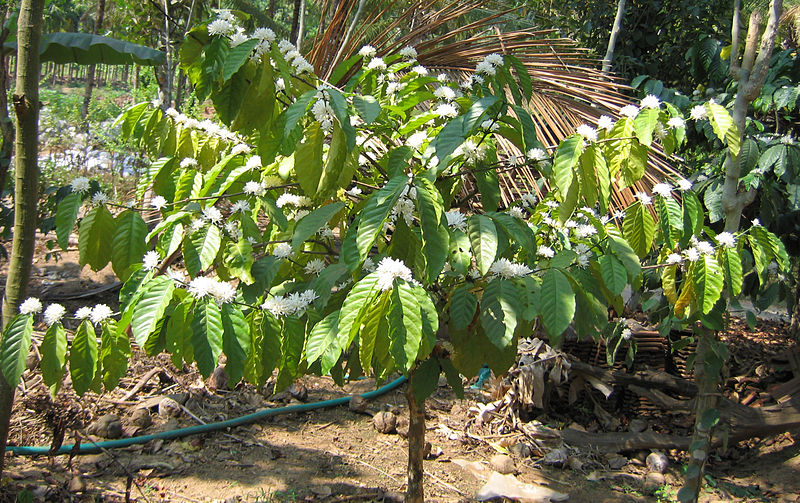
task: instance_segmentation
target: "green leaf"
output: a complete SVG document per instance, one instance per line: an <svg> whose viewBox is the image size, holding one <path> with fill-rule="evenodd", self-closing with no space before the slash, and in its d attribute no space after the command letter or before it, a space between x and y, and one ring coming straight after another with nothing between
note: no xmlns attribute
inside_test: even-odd
<svg viewBox="0 0 800 503"><path fill-rule="evenodd" d="M488 339L501 350L506 348L513 338L517 325L520 310L519 295L518 290L512 281L504 280L498 277L493 279L487 284L480 302L480 318Z"/></svg>
<svg viewBox="0 0 800 503"><path fill-rule="evenodd" d="M383 228L394 205L408 182L408 176L402 175L392 179L381 189L371 195L367 200L358 222L355 241L356 249L361 261L367 257L369 252ZM343 253L348 253L344 250L346 242L343 246ZM349 232L353 232L352 227Z"/></svg>
<svg viewBox="0 0 800 503"><path fill-rule="evenodd" d="M192 329L191 341L194 354L194 358L197 363L198 369L205 378L209 377L216 367L222 348L223 329L220 309L214 300L202 299L197 301L192 312L191 330Z"/></svg>
<svg viewBox="0 0 800 503"><path fill-rule="evenodd" d="M306 110L311 100L315 98L318 91L315 88L306 92L302 95L293 103L288 107L284 113L285 125L283 136L284 141L289 137L297 125L300 119L306 114Z"/></svg>
<svg viewBox="0 0 800 503"><path fill-rule="evenodd" d="M466 330L473 321L478 304L478 300L476 296L468 290L467 285L460 285L453 290L450 300L450 311L449 309L450 319L454 328L458 330Z"/></svg>
<svg viewBox="0 0 800 503"><path fill-rule="evenodd" d="M639 257L643 258L650 252L655 234L655 223L649 211L640 201L636 201L626 209L626 214L623 223L623 234L628 242Z"/></svg>
<svg viewBox="0 0 800 503"><path fill-rule="evenodd" d="M126 280L130 273L129 269L131 264L140 263L147 249L145 238L148 233L147 225L139 214L131 210L127 210L116 217L116 229L112 238L112 252L111 256L112 264L115 273L122 281Z"/></svg>
<svg viewBox="0 0 800 503"><path fill-rule="evenodd" d="M388 295L381 295L376 303L365 313L359 334L358 343L359 360L362 369L366 371L370 369L378 336L378 331L381 323L385 321L386 313L386 306L388 299ZM379 359L381 355L377 355Z"/></svg>
<svg viewBox="0 0 800 503"><path fill-rule="evenodd" d="M474 102L469 110L464 114L450 120L442 129L436 137L431 143L435 150L437 158L442 161L452 154L464 141L467 136L471 133L476 123L485 117L487 110L493 105L498 102L499 98L492 96L487 96Z"/></svg>
<svg viewBox="0 0 800 503"><path fill-rule="evenodd" d="M641 110L634 120L634 128L636 136L642 144L649 146L652 142L654 131L659 118L660 110L656 108L648 108Z"/></svg>
<svg viewBox="0 0 800 503"><path fill-rule="evenodd" d="M627 284L627 272L623 264L615 256L607 254L600 257L599 261L601 273L603 281L610 292L614 295L620 295Z"/></svg>
<svg viewBox="0 0 800 503"><path fill-rule="evenodd" d="M325 137L318 123L313 123L306 128L304 136L297 145L294 156L294 169L298 182L305 193L310 194L315 194L319 185L323 169L323 146Z"/></svg>
<svg viewBox="0 0 800 503"><path fill-rule="evenodd" d="M80 193L74 192L66 196L58 204L55 219L57 241L62 250L66 250L68 247L69 236L73 230L77 217L80 208L82 203Z"/></svg>
<svg viewBox="0 0 800 503"><path fill-rule="evenodd" d="M79 264L82 268L87 264L95 271L102 269L111 260L112 243L109 238L115 234L115 222L112 215L103 204L92 209L86 214L81 222L79 230Z"/></svg>
<svg viewBox="0 0 800 503"><path fill-rule="evenodd" d="M306 341L305 352L306 360L309 366L328 353L329 349L335 347L338 331L338 322L340 311L333 311L320 321L312 328ZM341 350L339 350L335 357L326 362L324 357L322 363L322 371L323 375L327 374L331 368L338 360Z"/></svg>
<svg viewBox="0 0 800 503"><path fill-rule="evenodd" d="M622 262L628 272L630 278L635 278L641 273L641 264L638 257L627 241L620 236L616 231L609 231L608 235L609 239L608 243L615 256Z"/></svg>
<svg viewBox="0 0 800 503"><path fill-rule="evenodd" d="M350 151L355 148L356 138L355 128L351 125L347 102L344 96L336 88L327 88L326 92L330 98L330 104L339 123L339 125L344 132L346 137L347 150Z"/></svg>
<svg viewBox="0 0 800 503"><path fill-rule="evenodd" d="M391 293L388 319L389 325L389 334L391 342L390 351L397 367L407 373L413 366L419 353L420 345L423 337L422 328L421 309L417 298L408 283L402 280L395 280L395 285Z"/></svg>
<svg viewBox="0 0 800 503"><path fill-rule="evenodd" d="M44 335L42 343L39 349L41 356L41 369L44 384L50 389L52 397L57 393L62 383L65 373L65 369L67 349L67 341L65 329L61 323L57 322L48 328Z"/></svg>
<svg viewBox="0 0 800 503"><path fill-rule="evenodd" d="M171 360L176 367L181 368L184 362L190 363L193 359L193 352L191 346L191 310L194 299L189 296L185 300L176 305L168 319L165 334L165 349L170 355Z"/></svg>
<svg viewBox="0 0 800 503"><path fill-rule="evenodd" d="M6 381L12 390L17 386L22 375L26 369L26 360L31 347L31 337L33 330L33 315L27 314L21 314L14 317L8 324L3 334L3 339L0 345L0 361L1 369Z"/></svg>
<svg viewBox="0 0 800 503"><path fill-rule="evenodd" d="M723 247L720 253L721 257L721 264L725 272L725 279L727 283L730 294L735 297L741 294L743 282L743 272L741 258L736 248Z"/></svg>
<svg viewBox="0 0 800 503"><path fill-rule="evenodd" d="M81 397L91 387L98 369L98 349L95 331L91 321L85 319L81 323L75 333L70 350L69 358L70 374L74 391Z"/></svg>
<svg viewBox="0 0 800 503"><path fill-rule="evenodd" d="M709 255L702 255L699 260L695 263L692 276L694 287L694 294L699 306L704 314L708 314L713 308L720 296L723 286L723 275L718 263L714 257Z"/></svg>
<svg viewBox="0 0 800 503"><path fill-rule="evenodd" d="M259 43L259 39L250 39L232 48L227 55L223 67L222 80L226 81L232 77L247 61L251 54L255 46Z"/></svg>
<svg viewBox="0 0 800 503"><path fill-rule="evenodd" d="M482 275L485 275L495 260L498 250L498 235L496 226L492 219L485 215L470 215L468 218L468 234L478 268Z"/></svg>
<svg viewBox="0 0 800 503"><path fill-rule="evenodd" d="M380 103L371 95L353 95L353 104L359 116L363 119L366 124L372 123L379 115L381 111Z"/></svg>
<svg viewBox="0 0 800 503"><path fill-rule="evenodd" d="M219 229L214 224L208 224L203 228L191 234L184 240L183 247L184 258L187 270L192 277L196 277L199 272L208 268L213 262L219 250L221 242L221 237Z"/></svg>
<svg viewBox="0 0 800 503"><path fill-rule="evenodd" d="M144 293L134 307L131 322L131 328L134 339L139 346L144 348L146 342L155 331L157 326L172 298L175 289L174 282L165 276L157 276L143 285Z"/></svg>
<svg viewBox="0 0 800 503"><path fill-rule="evenodd" d="M101 337L101 346L99 352L100 367L102 374L102 379L103 385L106 391L110 391L116 388L121 378L126 374L131 353L131 347L129 337L124 333L119 333L115 322L111 321L103 322Z"/></svg>
<svg viewBox="0 0 800 503"><path fill-rule="evenodd" d="M281 324L269 311L252 311L248 316L250 322L251 342L251 350L245 363L245 377L252 383L261 386L271 377L281 355Z"/></svg>
<svg viewBox="0 0 800 503"><path fill-rule="evenodd" d="M732 117L724 107L718 104L709 102L705 106L712 129L719 139L725 143L734 157L738 155L740 148L740 139L738 129L735 124Z"/></svg>
<svg viewBox="0 0 800 503"><path fill-rule="evenodd" d="M349 346L352 342L361 324L362 317L367 311L380 291L377 287L377 274L373 272L363 278L355 284L348 294L341 308L338 321L338 333L336 341L336 346L340 351Z"/></svg>
<svg viewBox="0 0 800 503"><path fill-rule="evenodd" d="M438 359L430 358L422 362L414 371L411 376L410 383L414 397L417 403L421 403L435 391L438 386L439 378L441 371Z"/></svg>
<svg viewBox="0 0 800 503"><path fill-rule="evenodd" d="M145 46L109 37L86 33L64 32L44 34L41 39L39 62L52 62L61 64L74 63L85 65L93 64L124 65L136 64L146 66L156 66L164 63L166 56L164 52ZM12 48L16 48L16 43L11 43Z"/></svg>
<svg viewBox="0 0 800 503"><path fill-rule="evenodd" d="M551 344L556 344L559 338L569 325L575 313L576 302L574 293L567 277L560 271L556 269L549 269L543 277L539 302L543 322L551 338Z"/></svg>
<svg viewBox="0 0 800 503"><path fill-rule="evenodd" d="M583 138L578 135L574 135L567 138L561 142L556 150L553 165L553 179L562 197L567 197L574 175L573 169L577 164L583 151Z"/></svg>
<svg viewBox="0 0 800 503"><path fill-rule="evenodd" d="M439 363L445 374L448 383L453 390L457 398L463 399L464 393L463 384L459 373L449 358L439 359Z"/></svg>
<svg viewBox="0 0 800 503"><path fill-rule="evenodd" d="M448 259L449 243L449 234L444 212L444 203L441 195L433 183L424 178L419 177L414 180L417 191L416 202L418 209L422 230L422 251L427 262L426 279L429 284L435 282Z"/></svg>
<svg viewBox="0 0 800 503"><path fill-rule="evenodd" d="M253 265L254 255L252 246L246 238L242 238L235 242L231 242L226 245L224 259L224 263L231 275L240 279L245 285L249 285L253 284L255 280L250 272Z"/></svg>
<svg viewBox="0 0 800 503"><path fill-rule="evenodd" d="M481 197L481 204L484 211L495 211L499 206L501 199L501 193L498 176L496 170L480 170L473 173L478 191Z"/></svg>
<svg viewBox="0 0 800 503"><path fill-rule="evenodd" d="M244 315L239 307L230 303L225 303L221 309L221 318L223 329L222 341L223 351L227 358L225 366L226 372L230 379L231 384L237 383L242 379L244 372L244 367L251 344L250 327L246 320Z"/></svg>
<svg viewBox="0 0 800 503"><path fill-rule="evenodd" d="M666 197L657 196L654 201L658 219L658 223L662 234L668 248L673 249L680 238L683 229L683 225L681 208L677 202L671 197Z"/></svg>
<svg viewBox="0 0 800 503"><path fill-rule="evenodd" d="M305 341L305 323L297 317L289 316L282 319L283 325L281 351L281 358L278 367L278 374L276 378L275 386L276 392L285 389L298 377L298 371L303 348Z"/></svg>
<svg viewBox="0 0 800 503"><path fill-rule="evenodd" d="M326 224L344 207L344 203L340 202L333 203L324 205L316 209L302 218L297 224L295 228L291 244L294 251L298 250L306 240L317 233L322 226Z"/></svg>

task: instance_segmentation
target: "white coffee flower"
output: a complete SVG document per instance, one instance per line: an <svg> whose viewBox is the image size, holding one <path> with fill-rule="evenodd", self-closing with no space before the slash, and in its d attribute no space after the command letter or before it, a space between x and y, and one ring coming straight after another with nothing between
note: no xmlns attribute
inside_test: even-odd
<svg viewBox="0 0 800 503"><path fill-rule="evenodd" d="M455 91L451 88L446 86L439 86L434 92L434 96L438 99L449 101L455 100L456 96Z"/></svg>
<svg viewBox="0 0 800 503"><path fill-rule="evenodd" d="M46 324L50 326L58 322L62 319L66 312L65 306L55 303L51 304L45 309L43 317Z"/></svg>
<svg viewBox="0 0 800 503"><path fill-rule="evenodd" d="M603 115L598 119L597 128L603 130L608 130L613 127L615 123L612 117L607 115Z"/></svg>
<svg viewBox="0 0 800 503"><path fill-rule="evenodd" d="M231 212L234 213L238 212L245 213L251 211L251 207L248 201L244 200L239 200L234 203L231 207Z"/></svg>
<svg viewBox="0 0 800 503"><path fill-rule="evenodd" d="M685 258L691 262L695 262L699 259L700 255L700 253L697 248L693 247L684 251L684 254Z"/></svg>
<svg viewBox="0 0 800 503"><path fill-rule="evenodd" d="M475 72L478 74L482 74L492 76L496 74L496 70L495 67L485 60L480 62L476 65Z"/></svg>
<svg viewBox="0 0 800 503"><path fill-rule="evenodd" d="M411 68L411 72L418 74L420 76L425 77L423 76L428 76L429 72L425 67L421 65L418 65Z"/></svg>
<svg viewBox="0 0 800 503"><path fill-rule="evenodd" d="M364 261L362 265L362 271L367 272L365 273L370 273L375 271L377 266L376 265L372 259L368 257Z"/></svg>
<svg viewBox="0 0 800 503"><path fill-rule="evenodd" d="M664 183L659 183L654 185L652 189L652 193L666 198L670 197L672 188L668 184Z"/></svg>
<svg viewBox="0 0 800 503"><path fill-rule="evenodd" d="M515 206L508 209L508 213L513 217L523 220L525 220L526 216L524 211L523 209L517 206Z"/></svg>
<svg viewBox="0 0 800 503"><path fill-rule="evenodd" d="M253 170L261 168L262 164L261 157L257 155L252 155L247 161L245 165L245 169Z"/></svg>
<svg viewBox="0 0 800 503"><path fill-rule="evenodd" d="M636 192L635 197L640 201L642 205L648 205L652 204L652 199L650 196L643 192Z"/></svg>
<svg viewBox="0 0 800 503"><path fill-rule="evenodd" d="M92 204L97 205L108 203L109 199L108 195L101 191L98 191L93 194L92 199Z"/></svg>
<svg viewBox="0 0 800 503"><path fill-rule="evenodd" d="M311 202L309 198L305 196L301 196L296 194L290 193L283 193L276 201L276 205L278 208L282 208L287 205L290 205L298 207L310 206Z"/></svg>
<svg viewBox="0 0 800 503"><path fill-rule="evenodd" d="M195 298L200 299L210 294L215 287L216 280L212 278L200 276L195 278L189 282L187 291Z"/></svg>
<svg viewBox="0 0 800 503"><path fill-rule="evenodd" d="M234 48L249 40L249 38L246 34L241 31L238 31L231 36L230 41L230 48Z"/></svg>
<svg viewBox="0 0 800 503"><path fill-rule="evenodd" d="M677 253L670 253L666 258L665 262L669 265L675 264L679 264L683 262L683 259L681 255Z"/></svg>
<svg viewBox="0 0 800 503"><path fill-rule="evenodd" d="M283 259L291 257L293 253L291 245L288 243L278 243L273 250L273 256L274 256L280 259Z"/></svg>
<svg viewBox="0 0 800 503"><path fill-rule="evenodd" d="M235 27L230 21L223 19L217 19L208 24L207 29L210 36L222 35L226 36L230 34L235 31Z"/></svg>
<svg viewBox="0 0 800 503"><path fill-rule="evenodd" d="M20 314L24 315L31 314L36 314L42 311L43 306L41 302L38 298L33 297L29 297L24 301L20 304L19 309Z"/></svg>
<svg viewBox="0 0 800 503"><path fill-rule="evenodd" d="M417 58L418 54L415 48L410 46L405 47L399 51L399 55L404 58L409 60L413 60Z"/></svg>
<svg viewBox="0 0 800 503"><path fill-rule="evenodd" d="M305 273L309 274L318 275L325 269L326 265L324 261L320 259L313 259L306 264L304 268Z"/></svg>
<svg viewBox="0 0 800 503"><path fill-rule="evenodd" d="M97 304L91 311L89 317L92 323L97 324L109 318L114 314L111 308L105 304Z"/></svg>
<svg viewBox="0 0 800 503"><path fill-rule="evenodd" d="M702 120L708 117L706 109L704 105L696 105L691 109L690 114L690 118L694 120Z"/></svg>
<svg viewBox="0 0 800 503"><path fill-rule="evenodd" d="M223 304L228 303L234 300L236 292L236 288L227 282L215 280L211 286L210 294L220 303Z"/></svg>
<svg viewBox="0 0 800 503"><path fill-rule="evenodd" d="M753 219L751 224L753 227L757 227L761 226L761 224L760 219L756 218L757 219Z"/></svg>
<svg viewBox="0 0 800 503"><path fill-rule="evenodd" d="M198 163L196 159L187 157L187 158L182 159L180 163L180 167L183 169L190 167L194 167L198 165Z"/></svg>
<svg viewBox="0 0 800 503"><path fill-rule="evenodd" d="M685 120L680 117L671 117L667 122L667 126L675 129L685 127Z"/></svg>
<svg viewBox="0 0 800 503"><path fill-rule="evenodd" d="M223 216L219 209L213 206L205 208L202 211L204 218L215 224L220 222L223 218Z"/></svg>
<svg viewBox="0 0 800 503"><path fill-rule="evenodd" d="M533 148L528 150L526 154L527 158L531 160L536 162L544 160L549 158L549 157L546 151L540 148Z"/></svg>
<svg viewBox="0 0 800 503"><path fill-rule="evenodd" d="M692 183L688 180L682 178L676 181L677 186L680 191L687 191L692 189Z"/></svg>
<svg viewBox="0 0 800 503"><path fill-rule="evenodd" d="M279 317L284 316L290 314L290 309L289 305L287 301L284 297L271 297L264 302L261 306L261 308L270 312L274 316Z"/></svg>
<svg viewBox="0 0 800 503"><path fill-rule="evenodd" d="M157 268L161 260L159 254L155 251L151 250L144 254L142 259L143 269L148 271L153 270Z"/></svg>
<svg viewBox="0 0 800 503"><path fill-rule="evenodd" d="M728 248L732 248L736 246L736 238L732 233L728 232L722 232L716 236L717 242L721 245Z"/></svg>
<svg viewBox="0 0 800 503"><path fill-rule="evenodd" d="M441 103L434 109L434 113L443 118L455 118L458 114L458 109L453 105L449 103Z"/></svg>
<svg viewBox="0 0 800 503"><path fill-rule="evenodd" d="M445 216L447 221L448 227L454 228L462 231L466 232L467 228L466 215L458 210L451 210L447 212L446 211Z"/></svg>
<svg viewBox="0 0 800 503"><path fill-rule="evenodd" d="M583 124L576 129L576 133L581 136L586 140L592 142L597 141L598 137L598 134L596 129L590 126Z"/></svg>
<svg viewBox="0 0 800 503"><path fill-rule="evenodd" d="M377 52L375 47L374 47L370 45L364 45L358 52L359 55L365 58L371 58L375 56Z"/></svg>
<svg viewBox="0 0 800 503"><path fill-rule="evenodd" d="M90 182L88 178L84 177L78 177L73 179L71 183L71 188L72 192L76 192L81 193L87 192L90 188Z"/></svg>
<svg viewBox="0 0 800 503"><path fill-rule="evenodd" d="M427 132L423 130L424 131L419 131L415 133L408 137L405 144L415 149L419 149L428 138Z"/></svg>
<svg viewBox="0 0 800 503"><path fill-rule="evenodd" d="M635 118L639 113L639 109L637 106L629 104L621 108L620 115L631 118Z"/></svg>
<svg viewBox="0 0 800 503"><path fill-rule="evenodd" d="M555 253L553 249L547 246L540 246L537 250L537 254L542 257L545 258L551 258L553 257Z"/></svg>
<svg viewBox="0 0 800 503"><path fill-rule="evenodd" d="M640 104L642 108L647 108L656 109L660 108L661 102L659 98L654 95L650 94L641 100Z"/></svg>
<svg viewBox="0 0 800 503"><path fill-rule="evenodd" d="M622 330L621 334L621 338L625 340L629 340L631 339L633 335L631 329L626 327Z"/></svg>
<svg viewBox="0 0 800 503"><path fill-rule="evenodd" d="M267 27L261 27L256 29L253 33L253 37L260 40L268 42L272 42L275 40L276 36L273 30Z"/></svg>
<svg viewBox="0 0 800 503"><path fill-rule="evenodd" d="M394 278L399 278L409 282L414 282L411 271L402 261L386 257L379 262L376 270L377 278L377 285L383 292L393 287Z"/></svg>
<svg viewBox="0 0 800 503"><path fill-rule="evenodd" d="M713 245L706 241L702 241L695 244L696 249L702 254L706 255L710 255L714 253Z"/></svg>
<svg viewBox="0 0 800 503"><path fill-rule="evenodd" d="M75 318L80 319L82 320L90 317L92 313L92 308L87 306L86 306L79 308L75 313Z"/></svg>
<svg viewBox="0 0 800 503"><path fill-rule="evenodd" d="M379 57L376 57L371 60L367 66L368 70L375 70L382 71L386 70L387 66L383 59Z"/></svg>
<svg viewBox="0 0 800 503"><path fill-rule="evenodd" d="M158 211L162 210L167 204L167 200L163 196L157 195L152 198L150 202L151 206Z"/></svg>
<svg viewBox="0 0 800 503"><path fill-rule="evenodd" d="M263 196L266 192L266 188L260 182L254 181L249 181L244 184L243 192L248 195Z"/></svg>
<svg viewBox="0 0 800 503"><path fill-rule="evenodd" d="M593 225L587 224L580 224L575 229L575 233L576 237L581 238L587 238L597 234L597 229Z"/></svg>
<svg viewBox="0 0 800 503"><path fill-rule="evenodd" d="M510 279L527 276L533 271L525 265L513 262L505 258L501 258L494 262L490 267L488 272L493 276L505 279Z"/></svg>

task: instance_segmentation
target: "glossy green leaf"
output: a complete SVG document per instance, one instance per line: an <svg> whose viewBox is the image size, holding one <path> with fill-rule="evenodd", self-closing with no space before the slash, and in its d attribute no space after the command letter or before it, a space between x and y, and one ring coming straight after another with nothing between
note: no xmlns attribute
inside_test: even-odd
<svg viewBox="0 0 800 503"><path fill-rule="evenodd" d="M710 255L701 255L700 259L694 263L692 277L694 288L694 293L699 306L704 314L708 314L714 307L720 296L724 284L723 279L724 277L718 263L714 257Z"/></svg>
<svg viewBox="0 0 800 503"><path fill-rule="evenodd" d="M75 333L70 349L69 358L70 374L74 391L80 396L90 389L95 379L95 376L98 370L98 346L94 327L89 319L85 319L81 323Z"/></svg>
<svg viewBox="0 0 800 503"><path fill-rule="evenodd" d="M57 241L62 250L66 250L69 245L69 237L72 232L76 222L78 213L82 203L80 193L74 192L66 196L58 203L55 218Z"/></svg>
<svg viewBox="0 0 800 503"><path fill-rule="evenodd" d="M552 339L550 344L555 344L572 320L576 308L575 295L569 281L563 273L556 269L549 269L543 276L539 302L544 325Z"/></svg>
<svg viewBox="0 0 800 503"><path fill-rule="evenodd" d="M220 308L213 299L200 299L195 305L192 313L191 330L192 328L191 342L194 354L194 358L197 363L198 369L203 377L209 377L216 367L219 356L222 351L223 328Z"/></svg>
<svg viewBox="0 0 800 503"><path fill-rule="evenodd" d="M57 322L48 328L44 335L42 343L39 349L41 356L41 371L44 384L50 389L52 397L56 394L60 388L65 374L67 347L67 341L65 329L61 323Z"/></svg>
<svg viewBox="0 0 800 503"><path fill-rule="evenodd" d="M113 268L117 277L124 281L130 273L129 269L131 264L140 263L147 249L145 238L148 233L147 225L139 214L131 210L126 210L116 217L116 229L112 238L112 251L111 258Z"/></svg>
<svg viewBox="0 0 800 503"><path fill-rule="evenodd" d="M246 320L244 315L239 307L231 303L222 304L221 311L221 318L223 329L222 341L223 351L227 359L225 365L225 369L232 385L234 385L242 379L244 372L244 367L251 345L250 327Z"/></svg>
<svg viewBox="0 0 800 503"><path fill-rule="evenodd" d="M321 206L305 216L298 222L295 228L291 243L293 250L298 250L306 240L313 236L339 212L344 207L344 203L338 201Z"/></svg>
<svg viewBox="0 0 800 503"><path fill-rule="evenodd" d="M144 292L134 308L131 323L131 329L134 339L139 346L143 348L146 342L154 332L172 298L175 289L174 282L165 276L158 276L142 285Z"/></svg>
<svg viewBox="0 0 800 503"><path fill-rule="evenodd" d="M423 337L422 328L421 309L417 298L412 291L411 287L404 281L395 279L395 285L392 290L388 317L389 325L389 333L391 342L390 351L397 367L407 373L413 366L419 353L420 345Z"/></svg>
<svg viewBox="0 0 800 503"><path fill-rule="evenodd" d="M573 135L562 141L556 149L553 166L553 180L563 198L567 196L574 177L574 168L577 164L583 151L583 138L578 135Z"/></svg>
<svg viewBox="0 0 800 503"><path fill-rule="evenodd" d="M221 235L219 229L215 225L209 224L203 228L191 234L184 239L183 248L184 258L187 270L192 277L211 266L219 250L221 243Z"/></svg>
<svg viewBox="0 0 800 503"><path fill-rule="evenodd" d="M107 265L111 258L112 248L112 242L110 238L115 232L115 219L103 204L92 209L83 217L79 229L79 263L82 268L88 263L94 271L98 271Z"/></svg>
<svg viewBox="0 0 800 503"><path fill-rule="evenodd" d="M514 336L520 312L519 294L518 290L512 281L502 279L498 277L491 280L486 286L480 302L480 319L486 334L490 341L500 349L506 348Z"/></svg>
<svg viewBox="0 0 800 503"><path fill-rule="evenodd" d="M450 307L449 311L451 323L456 330L466 330L473 321L478 304L478 300L476 296L468 290L467 285L460 285L453 290L450 299Z"/></svg>
<svg viewBox="0 0 800 503"><path fill-rule="evenodd" d="M7 383L12 389L16 387L19 382L22 375L26 369L26 360L31 347L31 337L33 330L33 315L27 314L21 314L16 316L9 322L4 331L2 341L0 344L0 368Z"/></svg>
<svg viewBox="0 0 800 503"><path fill-rule="evenodd" d="M474 255L478 268L482 275L486 274L491 266L494 262L497 255L499 242L497 228L491 218L485 215L476 214L468 216L468 234Z"/></svg>

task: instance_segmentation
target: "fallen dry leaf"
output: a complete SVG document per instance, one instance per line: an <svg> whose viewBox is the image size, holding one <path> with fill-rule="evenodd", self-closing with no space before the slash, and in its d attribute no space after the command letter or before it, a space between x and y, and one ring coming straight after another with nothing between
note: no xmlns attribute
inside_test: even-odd
<svg viewBox="0 0 800 503"><path fill-rule="evenodd" d="M512 475L503 475L497 472L493 472L484 486L478 492L475 497L479 501L487 501L498 497L502 497L511 499L526 503L545 503L566 501L569 497L568 494L557 492L543 486L532 484L523 483L518 480Z"/></svg>

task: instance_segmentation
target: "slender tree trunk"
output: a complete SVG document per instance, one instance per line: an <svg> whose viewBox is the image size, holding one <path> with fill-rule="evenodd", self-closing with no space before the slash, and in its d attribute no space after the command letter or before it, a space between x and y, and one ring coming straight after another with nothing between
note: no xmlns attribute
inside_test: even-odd
<svg viewBox="0 0 800 503"><path fill-rule="evenodd" d="M300 16L296 44L300 51L304 35L305 16L306 6L306 0L301 0Z"/></svg>
<svg viewBox="0 0 800 503"><path fill-rule="evenodd" d="M85 130L88 130L88 120L87 120L93 89L95 85L95 81L96 65L90 64L87 70L87 80L84 98L81 113L81 118ZM97 0L96 19L92 33L95 35L99 34L102 29L104 19L106 0Z"/></svg>
<svg viewBox="0 0 800 503"><path fill-rule="evenodd" d="M297 39L298 31L299 27L300 15L301 8L303 4L303 0L294 0L294 9L293 13L292 24L290 34L290 40L296 43Z"/></svg>
<svg viewBox="0 0 800 503"><path fill-rule="evenodd" d="M166 56L164 72L163 86L161 90L162 94L161 99L163 109L171 107L174 72L172 64L171 45L169 26L169 4L168 0L164 0L164 39Z"/></svg>
<svg viewBox="0 0 800 503"><path fill-rule="evenodd" d="M759 94L767 72L772 54L783 4L782 0L771 0L769 8L769 19L766 27L761 35L759 45L759 34L761 26L761 14L755 10L750 17L744 53L740 62L738 52L740 2L736 0L735 4L732 28L732 35L735 41L732 45L730 74L738 81L737 93L732 114L740 136L740 141L744 136L747 110L750 104ZM734 232L739 229L742 211L755 199L756 193L754 189L742 192L739 188L739 180L741 173L738 155L733 155L728 149L724 165L725 178L722 191L722 208L725 219L725 231Z"/></svg>
<svg viewBox="0 0 800 503"><path fill-rule="evenodd" d="M405 394L409 407L408 458L406 503L424 503L424 462L425 440L425 408L424 401L418 402L413 392L414 376L412 372Z"/></svg>
<svg viewBox="0 0 800 503"><path fill-rule="evenodd" d="M17 76L13 99L16 120L15 195L14 234L2 310L2 326L6 325L17 312L19 306L26 294L32 263L37 215L38 185L38 128L39 102L38 91L40 67L39 56L43 11L45 0L22 0L19 9L18 25ZM3 462L14 395L13 389L0 374L0 475L2 474Z"/></svg>
<svg viewBox="0 0 800 503"><path fill-rule="evenodd" d="M603 59L602 68L602 73L606 74L610 71L617 39L622 28L625 9L625 0L618 0L617 10L610 35L606 53Z"/></svg>
<svg viewBox="0 0 800 503"><path fill-rule="evenodd" d="M336 55L334 59L334 65L338 62L356 27L359 21L366 3L366 0L359 0L359 4L352 20L348 28L344 38L341 42L338 50Z"/></svg>
<svg viewBox="0 0 800 503"><path fill-rule="evenodd" d="M0 131L2 135L2 142L0 145L0 197L6 185L6 180L13 150L14 140L14 129L13 124L9 116L8 103L8 75L7 68L8 58L4 56L0 56ZM8 28L3 28L0 34L0 45L4 44L9 34ZM0 26L3 26L9 12L9 7L3 10L2 20L0 20Z"/></svg>
<svg viewBox="0 0 800 503"><path fill-rule="evenodd" d="M268 11L268 16L273 19L274 19L276 7L276 0L270 0Z"/></svg>

